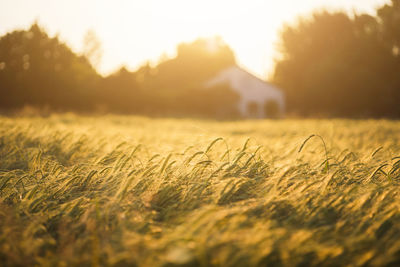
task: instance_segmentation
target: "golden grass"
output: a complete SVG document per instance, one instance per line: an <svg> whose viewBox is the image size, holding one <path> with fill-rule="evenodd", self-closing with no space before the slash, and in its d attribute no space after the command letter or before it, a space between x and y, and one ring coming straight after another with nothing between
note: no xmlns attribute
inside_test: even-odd
<svg viewBox="0 0 400 267"><path fill-rule="evenodd" d="M217 266L329 266L396 265L400 263L400 205L399 192L400 170L400 123L395 121L373 120L323 120L243 121L225 122L182 119L151 119L140 117L118 116L86 117L65 114L41 118L0 118L0 264L6 266ZM314 134L320 136L323 142L317 138L306 139Z"/></svg>

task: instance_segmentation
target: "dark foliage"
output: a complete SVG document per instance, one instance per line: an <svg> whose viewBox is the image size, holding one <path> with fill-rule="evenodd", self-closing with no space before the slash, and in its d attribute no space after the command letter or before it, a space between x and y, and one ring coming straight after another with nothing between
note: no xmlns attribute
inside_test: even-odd
<svg viewBox="0 0 400 267"><path fill-rule="evenodd" d="M400 59L399 55L400 39L400 0L393 0L390 5L386 5L378 9L376 17L364 14L356 14L352 17L342 12L331 13L327 12L315 12L310 19L300 18L297 25L285 26L281 34L280 52L281 56L276 65L274 80L286 93L288 110L304 115L352 116L361 117L369 116L380 117L400 117Z"/></svg>
<svg viewBox="0 0 400 267"><path fill-rule="evenodd" d="M93 106L92 96L96 94L95 88L100 78L94 69L90 65L85 57L78 56L71 51L67 46L59 41L57 37L51 38L36 24L33 24L29 30L25 31L16 31L7 34L0 39L0 107L4 109L13 109L20 108L26 105L37 107L48 107L55 110L76 110L80 111L91 110Z"/></svg>

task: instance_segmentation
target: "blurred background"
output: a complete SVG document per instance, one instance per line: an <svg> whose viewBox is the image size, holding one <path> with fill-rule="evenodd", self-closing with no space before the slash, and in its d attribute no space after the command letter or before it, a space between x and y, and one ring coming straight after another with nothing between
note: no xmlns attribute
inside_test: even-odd
<svg viewBox="0 0 400 267"><path fill-rule="evenodd" d="M120 113L153 116L185 116L229 119L244 118L313 117L400 118L400 0L382 1L377 0L323 1L312 0L302 1L286 0L275 3L271 1L111 1L39 1L16 0L0 2L0 112L7 114L29 109L44 114L69 111L88 114Z"/></svg>

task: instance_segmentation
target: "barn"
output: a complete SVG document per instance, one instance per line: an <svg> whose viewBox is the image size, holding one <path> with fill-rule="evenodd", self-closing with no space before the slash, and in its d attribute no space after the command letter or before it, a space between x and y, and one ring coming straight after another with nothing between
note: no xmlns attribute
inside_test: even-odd
<svg viewBox="0 0 400 267"><path fill-rule="evenodd" d="M237 108L242 117L247 118L275 118L284 116L285 106L285 101L283 92L281 90L269 83L260 79L239 67L235 65L224 69L215 76L208 80L204 85L208 88L221 84L228 84L232 90L234 90L240 97Z"/></svg>

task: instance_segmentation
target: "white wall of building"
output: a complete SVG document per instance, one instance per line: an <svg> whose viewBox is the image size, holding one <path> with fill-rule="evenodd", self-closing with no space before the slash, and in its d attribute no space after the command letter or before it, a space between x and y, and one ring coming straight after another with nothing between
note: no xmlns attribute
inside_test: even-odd
<svg viewBox="0 0 400 267"><path fill-rule="evenodd" d="M280 115L283 115L285 108L285 104L284 95L282 91L270 84L256 77L242 69L236 66L231 66L224 70L223 70L213 78L205 83L207 87L218 85L216 84L226 83L240 96L240 100L238 104L238 109L243 117L254 117L263 118L268 116L265 111L265 104L269 101L274 101L278 107ZM251 110L249 110L249 105L257 105L257 109L256 114L251 114Z"/></svg>

